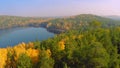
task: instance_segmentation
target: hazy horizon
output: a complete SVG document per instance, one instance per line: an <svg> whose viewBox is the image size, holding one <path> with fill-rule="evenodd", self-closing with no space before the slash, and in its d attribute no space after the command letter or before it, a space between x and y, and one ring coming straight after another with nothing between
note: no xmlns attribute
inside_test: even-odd
<svg viewBox="0 0 120 68"><path fill-rule="evenodd" d="M96 0L83 0L85 1L81 0L18 0L20 1L16 0L0 0L0 15L18 16L22 16L37 17L47 17L64 16L70 16L82 14L93 14L103 16L115 15L120 16L120 3L119 5L120 1L118 0L98 0L100 1Z"/></svg>

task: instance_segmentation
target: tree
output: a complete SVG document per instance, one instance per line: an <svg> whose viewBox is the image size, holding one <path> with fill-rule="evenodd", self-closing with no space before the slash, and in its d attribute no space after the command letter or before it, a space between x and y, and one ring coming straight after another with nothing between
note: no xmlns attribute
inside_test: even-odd
<svg viewBox="0 0 120 68"><path fill-rule="evenodd" d="M39 64L39 68L53 68L54 62L54 60L48 55L48 51L46 50L42 50L40 56L40 57L39 61L40 59Z"/></svg>
<svg viewBox="0 0 120 68"><path fill-rule="evenodd" d="M25 54L23 53L22 55L21 53L17 61L17 68L32 68L32 62L30 58L31 57L29 57Z"/></svg>
<svg viewBox="0 0 120 68"><path fill-rule="evenodd" d="M98 28L101 27L101 23L99 21L95 20L89 23L90 27L94 28Z"/></svg>
<svg viewBox="0 0 120 68"><path fill-rule="evenodd" d="M16 68L16 61L14 55L15 57L15 52L10 48L9 47L7 55L7 59L5 68Z"/></svg>
<svg viewBox="0 0 120 68"><path fill-rule="evenodd" d="M81 50L76 50L73 54L73 55L75 59L74 60L78 61L75 63L79 63L75 66L77 66L77 68L82 67L80 68L85 68L83 67L88 68L107 68L108 67L109 59L109 55L105 49L102 45L102 44L99 43L99 42L95 42L87 46L85 46L81 48L79 49Z"/></svg>

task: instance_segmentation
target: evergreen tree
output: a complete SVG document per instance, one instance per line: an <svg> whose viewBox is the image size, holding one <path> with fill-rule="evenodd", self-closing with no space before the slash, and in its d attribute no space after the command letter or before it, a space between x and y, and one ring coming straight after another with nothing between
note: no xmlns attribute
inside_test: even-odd
<svg viewBox="0 0 120 68"><path fill-rule="evenodd" d="M18 59L17 62L17 68L32 68L32 62L30 58L31 57L29 57L25 54L21 54Z"/></svg>

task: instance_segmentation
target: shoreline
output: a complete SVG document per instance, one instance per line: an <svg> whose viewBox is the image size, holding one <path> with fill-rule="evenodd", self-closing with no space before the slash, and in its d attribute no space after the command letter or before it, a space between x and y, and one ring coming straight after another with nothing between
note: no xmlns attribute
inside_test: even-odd
<svg viewBox="0 0 120 68"><path fill-rule="evenodd" d="M45 27L47 26L47 24L41 23L42 24L37 24L37 25L33 23L32 25L30 24L22 26L17 25L19 26L14 26L2 28L0 28L0 30L10 29L13 28L26 27L31 27L40 28L38 27L44 28L49 32L56 34L64 33L66 31L62 29L52 28ZM43 24L44 24L44 25L43 26Z"/></svg>

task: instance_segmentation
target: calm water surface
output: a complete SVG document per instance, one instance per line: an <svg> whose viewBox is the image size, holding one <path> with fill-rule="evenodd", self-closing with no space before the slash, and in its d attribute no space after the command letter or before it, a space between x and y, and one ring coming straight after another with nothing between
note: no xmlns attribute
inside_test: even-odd
<svg viewBox="0 0 120 68"><path fill-rule="evenodd" d="M45 28L41 28L27 27L23 27L19 28L14 28L2 30L0 30L0 47L4 47L17 45L19 43L24 42L28 43L27 42L39 40L44 40L50 38L54 36L54 33L48 32Z"/></svg>

